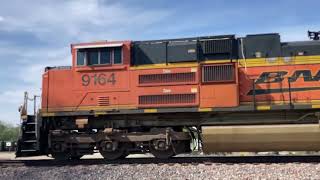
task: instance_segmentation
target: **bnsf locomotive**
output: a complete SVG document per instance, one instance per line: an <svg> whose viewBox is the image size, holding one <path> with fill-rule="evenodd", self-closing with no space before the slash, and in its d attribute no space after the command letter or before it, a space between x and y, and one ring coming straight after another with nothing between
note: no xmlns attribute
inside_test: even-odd
<svg viewBox="0 0 320 180"><path fill-rule="evenodd" d="M190 143L196 139L205 153L219 152L264 151L320 151L320 51L319 32L308 32L313 41L281 42L279 34L260 34L237 37L230 35L144 41L104 41L71 45L72 67L46 67L42 80L41 109L34 115L27 115L27 102L21 107L22 129L16 156L46 155L51 154L53 158L69 160L80 158L84 155L99 151L105 159L114 159L123 158L132 153L151 153L158 158L169 158L180 153L186 153L192 150Z"/></svg>

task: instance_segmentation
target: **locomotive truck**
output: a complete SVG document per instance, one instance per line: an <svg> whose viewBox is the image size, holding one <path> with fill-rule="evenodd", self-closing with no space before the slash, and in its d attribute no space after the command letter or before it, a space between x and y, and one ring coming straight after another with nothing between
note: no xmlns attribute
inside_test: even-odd
<svg viewBox="0 0 320 180"><path fill-rule="evenodd" d="M27 113L27 99L21 109L21 135L16 156L52 155L55 159L65 160L78 159L85 155L99 151L106 160L122 159L131 153L151 153L157 158L169 158L178 154L192 151L190 142L197 141L204 153L223 152L296 151L320 151L320 49L319 32L309 32L310 41L282 42L278 33L247 35L243 37L231 35L140 41L104 41L71 44L72 66L45 68L42 78L41 108L33 115Z"/></svg>

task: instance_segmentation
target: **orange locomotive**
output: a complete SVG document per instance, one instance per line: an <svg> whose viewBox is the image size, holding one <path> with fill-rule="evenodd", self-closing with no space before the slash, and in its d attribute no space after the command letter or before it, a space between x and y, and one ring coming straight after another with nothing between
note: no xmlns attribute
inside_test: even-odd
<svg viewBox="0 0 320 180"><path fill-rule="evenodd" d="M124 157L131 153L141 153L150 152L159 158L168 158L180 153L190 152L190 143L198 136L204 152L235 151L320 150L318 123L320 103L320 42L316 41L319 33L309 32L315 41L281 42L279 34L260 34L237 38L233 35L146 41L106 41L76 44L71 44L72 60L72 67L47 67L43 75L42 90L42 106L38 114L32 116L23 114L22 135L19 141L18 156L49 154L58 159L76 159L99 150L106 160Z"/></svg>

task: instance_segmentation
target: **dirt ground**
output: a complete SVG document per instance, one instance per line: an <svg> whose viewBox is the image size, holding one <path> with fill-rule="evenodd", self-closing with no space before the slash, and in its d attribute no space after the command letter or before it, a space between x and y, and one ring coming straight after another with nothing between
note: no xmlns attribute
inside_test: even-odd
<svg viewBox="0 0 320 180"><path fill-rule="evenodd" d="M0 160L36 160L53 159L50 157L46 156L42 156L26 157L16 158L14 152L0 152ZM92 155L87 155L81 158L84 159L100 159L104 158L98 153L96 153ZM152 155L146 154L147 155L139 154L134 154L130 155L126 158L135 158L144 157L142 158L148 157L152 157Z"/></svg>
<svg viewBox="0 0 320 180"><path fill-rule="evenodd" d="M242 152L240 153L234 153L222 154L224 153L212 154L208 156L243 156L268 155L308 155L306 154L313 155L320 155L320 153L318 152L307 152L309 153L303 152L280 152L276 154L275 154L272 152L263 152L256 154L257 153ZM15 158L15 153L13 152L0 152L0 160L39 160L52 159L51 157L45 156L24 157L20 158ZM149 158L154 157L150 154L132 154L127 157L128 158ZM100 159L104 158L99 154L101 153L96 153L92 155L86 155L81 158L83 159ZM203 156L203 154L202 153L198 154L197 153L195 154L191 154L192 157L193 156ZM177 155L181 157L190 156L190 155L182 154L181 155Z"/></svg>

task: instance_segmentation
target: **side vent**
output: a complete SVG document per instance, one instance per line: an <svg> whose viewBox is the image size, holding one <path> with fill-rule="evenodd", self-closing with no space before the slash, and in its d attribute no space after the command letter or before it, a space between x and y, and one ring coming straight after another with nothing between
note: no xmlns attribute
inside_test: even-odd
<svg viewBox="0 0 320 180"><path fill-rule="evenodd" d="M235 68L234 64L216 64L212 65L206 65L202 67L202 81L203 83L218 82L234 82L235 80Z"/></svg>
<svg viewBox="0 0 320 180"><path fill-rule="evenodd" d="M215 40L207 40L202 42L202 47L204 55L205 54L217 54L232 53L233 41L233 39L219 39Z"/></svg>
<svg viewBox="0 0 320 180"><path fill-rule="evenodd" d="M155 84L155 83L159 84L174 83L191 82L195 82L196 80L196 73L194 72L186 72L184 73L177 73L159 74L155 74L139 75L139 84Z"/></svg>
<svg viewBox="0 0 320 180"><path fill-rule="evenodd" d="M142 105L153 105L176 104L192 104L196 102L196 94L169 94L165 95L147 95L139 96L139 104Z"/></svg>
<svg viewBox="0 0 320 180"><path fill-rule="evenodd" d="M99 96L98 99L98 105L101 106L109 106L110 104L109 97L103 96Z"/></svg>

